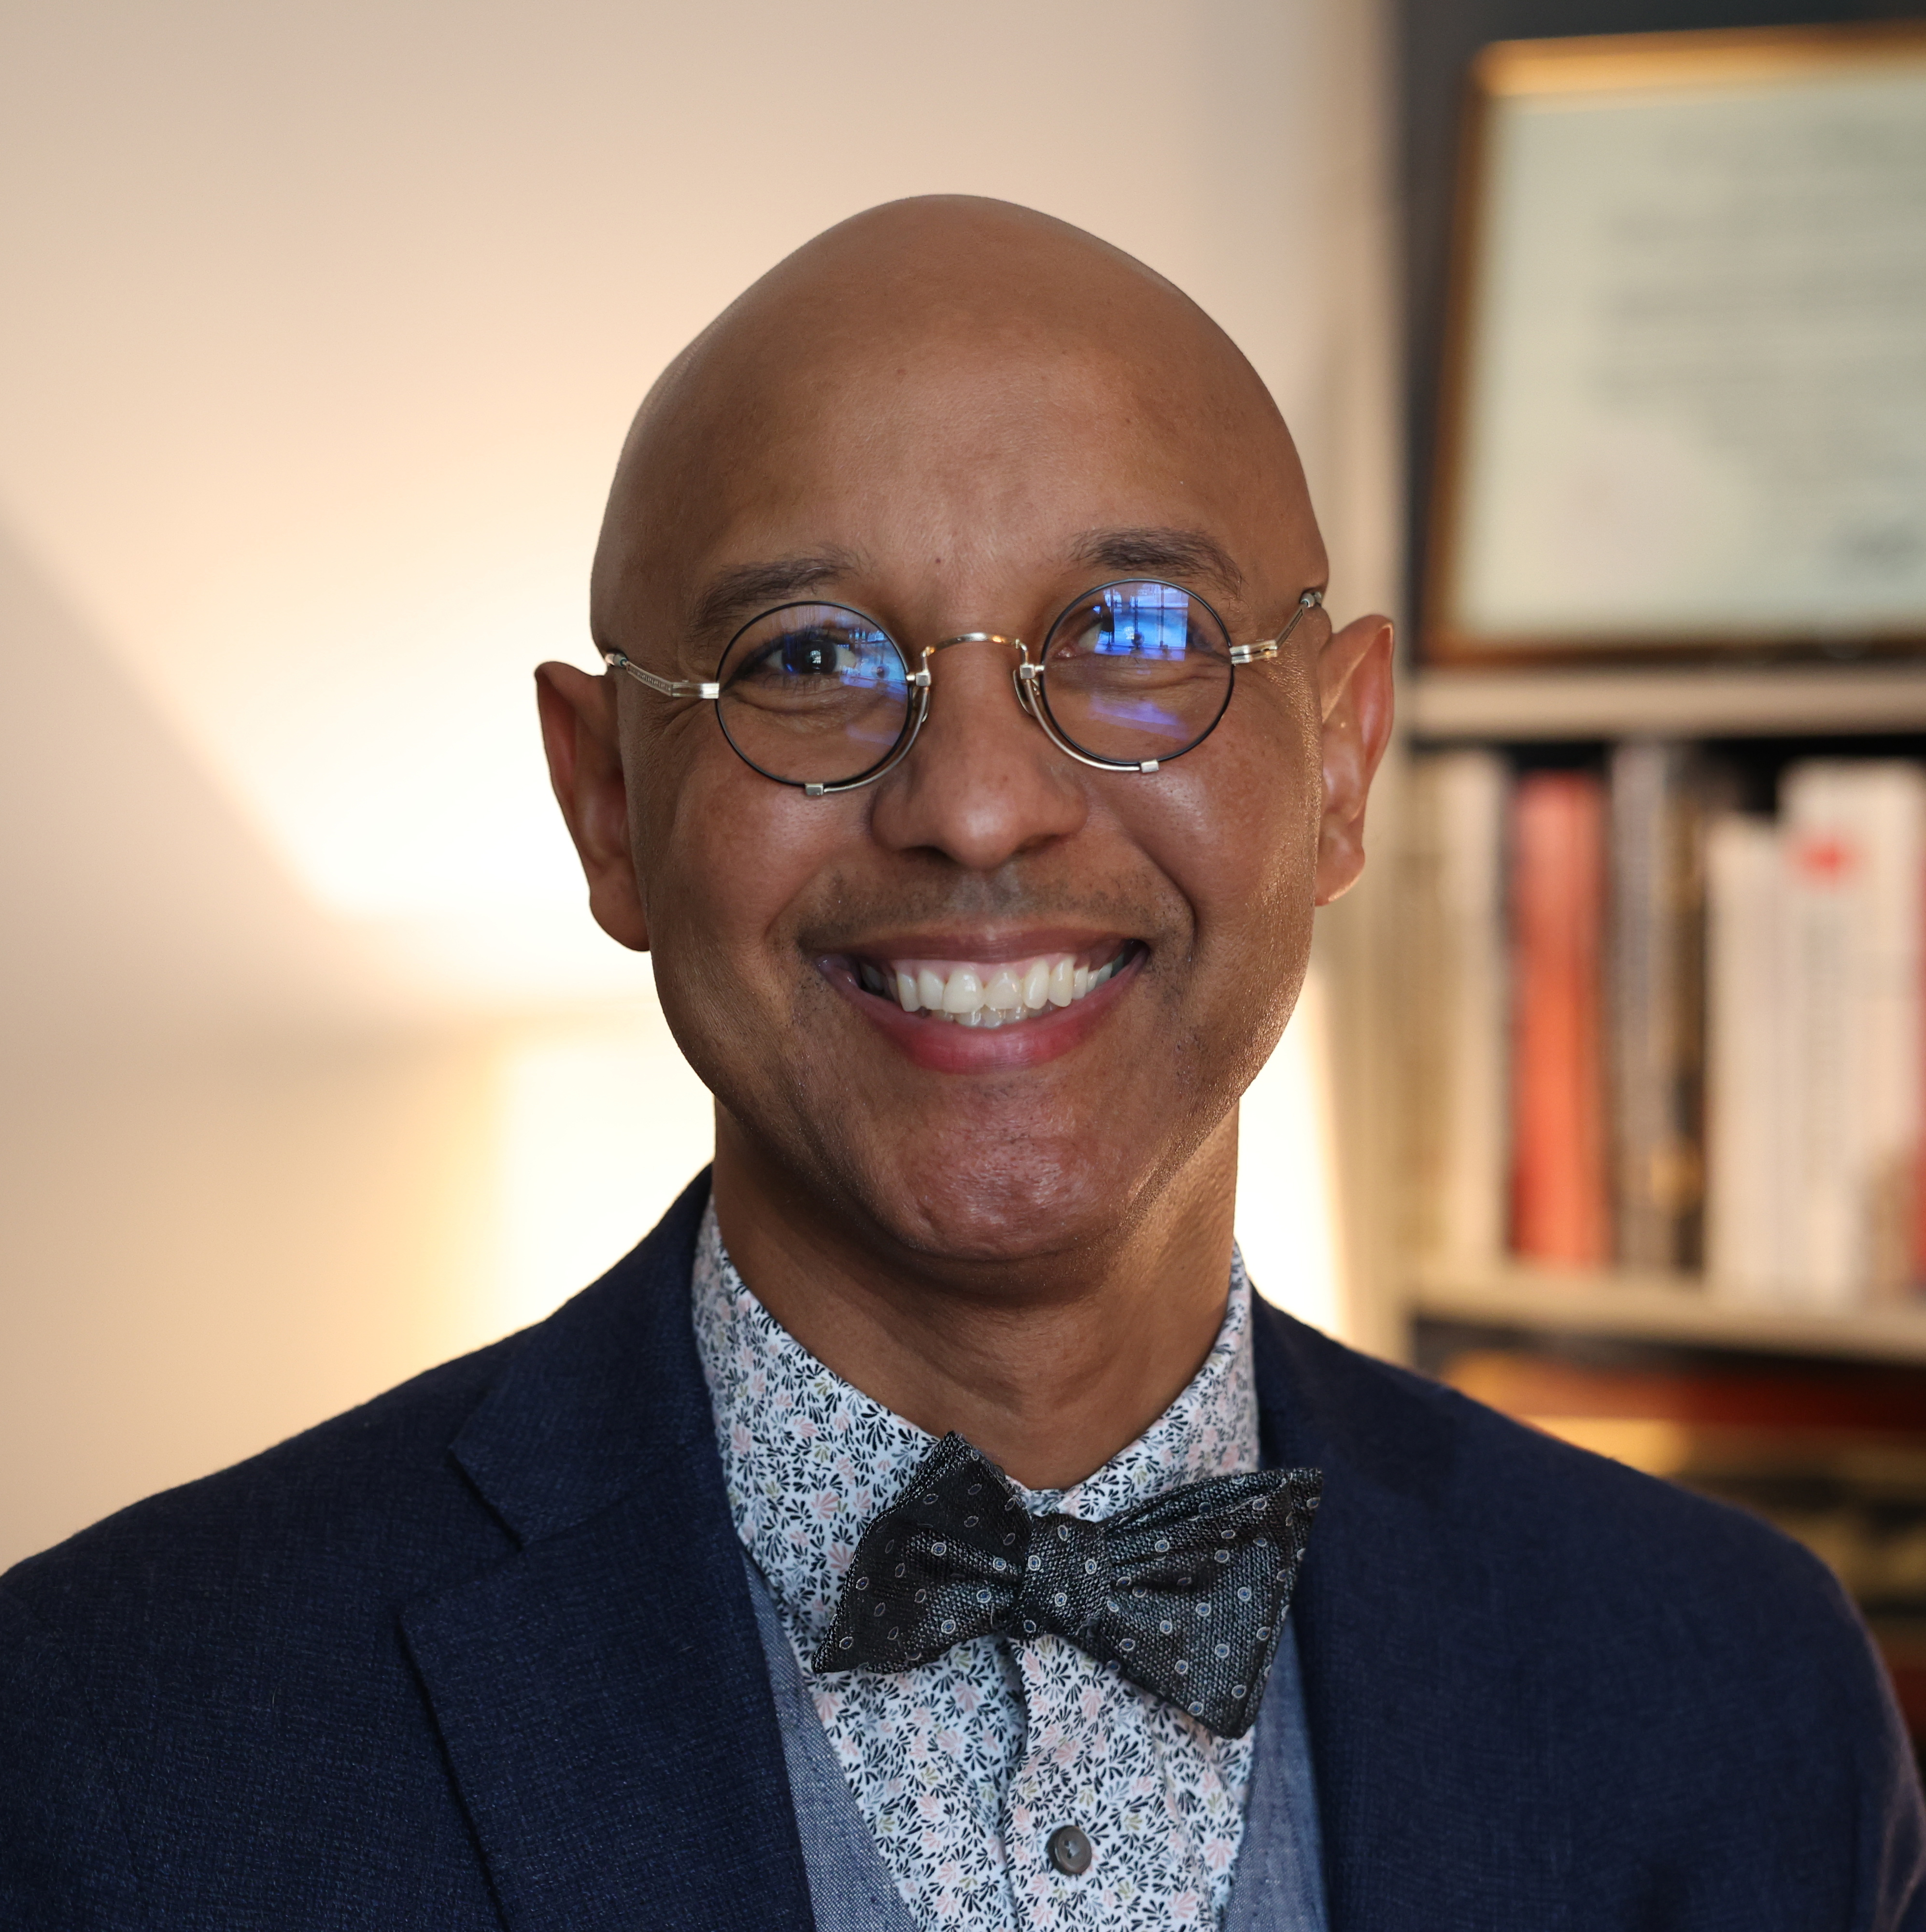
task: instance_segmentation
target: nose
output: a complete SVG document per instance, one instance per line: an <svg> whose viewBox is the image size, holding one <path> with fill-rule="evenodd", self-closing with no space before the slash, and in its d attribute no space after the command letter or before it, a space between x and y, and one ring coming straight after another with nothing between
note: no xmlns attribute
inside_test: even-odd
<svg viewBox="0 0 1926 1932"><path fill-rule="evenodd" d="M1078 830L1088 815L1088 796L1073 768L1024 712L1015 692L1013 674L1022 655L1013 640L987 633L969 633L944 640L928 659L932 679L929 716L908 758L880 784L872 820L872 834L892 850L934 850L969 871L991 873L1012 858Z"/></svg>

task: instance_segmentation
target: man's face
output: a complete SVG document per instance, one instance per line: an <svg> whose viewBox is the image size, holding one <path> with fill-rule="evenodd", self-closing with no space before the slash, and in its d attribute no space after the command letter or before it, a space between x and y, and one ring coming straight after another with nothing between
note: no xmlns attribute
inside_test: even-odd
<svg viewBox="0 0 1926 1932"><path fill-rule="evenodd" d="M634 861L661 998L677 1040L724 1110L723 1126L888 1241L932 1258L1000 1259L1055 1253L1114 1234L1207 1142L1232 1152L1232 1108L1288 1018L1306 961L1318 856L1320 790L1316 655L1329 630L1314 617L1276 662L1240 670L1228 713L1204 743L1150 775L1093 771L1064 756L1018 706L1006 646L963 644L936 656L929 719L908 760L874 785L816 799L770 781L734 754L706 703L670 704L624 681L618 712ZM974 351L954 341L874 364L847 356L755 412L754 446L656 510L666 534L602 644L672 676L712 677L728 637L756 605L689 616L732 572L815 559L787 590L772 572L757 604L800 596L852 605L887 628L914 658L924 644L972 630L1022 636L1035 652L1056 614L1096 584L1133 574L1166 578L1204 596L1240 644L1276 635L1324 566L1295 480L1229 431L1208 390L1163 385L1124 357L1004 344ZM969 1027L901 1006L899 975L1026 979L1115 966L1106 983L998 1027ZM1185 536L1160 564L1150 532Z"/></svg>

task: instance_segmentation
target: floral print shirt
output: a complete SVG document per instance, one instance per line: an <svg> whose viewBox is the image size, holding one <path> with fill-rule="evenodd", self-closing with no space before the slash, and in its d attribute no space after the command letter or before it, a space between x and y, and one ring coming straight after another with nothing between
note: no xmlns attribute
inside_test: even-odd
<svg viewBox="0 0 1926 1932"><path fill-rule="evenodd" d="M1243 1830L1253 1738L1217 1738L1178 1709L1108 1672L1061 1638L980 1639L902 1673L812 1673L808 1662L832 1619L842 1579L865 1526L893 1498L935 1440L833 1374L778 1325L742 1280L724 1250L712 1206L698 1239L692 1286L696 1338L710 1394L731 1512L744 1545L766 1580L826 1731L910 1914L922 1928L1115 1932L1150 1926L1216 1928L1222 1918ZM1234 1254L1227 1310L1216 1341L1193 1380L1144 1434L1083 1482L1064 1491L1024 1492L1028 1505L1098 1521L1178 1485L1260 1466L1246 1276ZM1060 1873L1046 1852L1049 1834L1065 1824L1083 1829L1095 1855L1082 1875Z"/></svg>

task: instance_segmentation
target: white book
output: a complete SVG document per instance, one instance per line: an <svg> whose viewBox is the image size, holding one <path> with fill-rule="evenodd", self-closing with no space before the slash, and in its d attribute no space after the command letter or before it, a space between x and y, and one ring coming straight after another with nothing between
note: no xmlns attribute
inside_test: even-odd
<svg viewBox="0 0 1926 1932"><path fill-rule="evenodd" d="M1488 751L1436 753L1416 761L1412 796L1414 846L1422 870L1419 940L1414 950L1424 1061L1418 1085L1420 1244L1436 1258L1474 1268L1493 1264L1506 1248L1508 1185L1508 987L1504 908L1504 833L1509 775L1504 760Z"/></svg>
<svg viewBox="0 0 1926 1932"><path fill-rule="evenodd" d="M1729 813L1712 820L1706 838L1706 1269L1711 1292L1727 1299L1772 1305L1791 1300L1794 1288L1788 1259L1789 1101L1782 980L1786 885L1779 829L1772 820Z"/></svg>
<svg viewBox="0 0 1926 1932"><path fill-rule="evenodd" d="M1910 1285L1913 1190L1922 1126L1922 936L1926 922L1926 770L1907 760L1827 760L1806 762L1787 772L1780 794L1787 884L1786 1052L1790 1056L1795 1136L1792 1195L1798 1220L1788 1246L1804 1300L1814 1307L1840 1308L1904 1293Z"/></svg>

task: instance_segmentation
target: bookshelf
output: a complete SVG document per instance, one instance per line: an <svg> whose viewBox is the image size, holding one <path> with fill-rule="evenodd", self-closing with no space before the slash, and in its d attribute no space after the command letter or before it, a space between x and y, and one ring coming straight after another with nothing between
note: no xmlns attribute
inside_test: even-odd
<svg viewBox="0 0 1926 1932"><path fill-rule="evenodd" d="M1708 666L1661 669L1510 671L1424 670L1408 681L1404 693L1406 730L1414 741L1510 742L1609 740L1635 735L1688 737L1887 734L1926 730L1926 663L1836 664L1783 663L1750 667Z"/></svg>
<svg viewBox="0 0 1926 1932"><path fill-rule="evenodd" d="M1401 683L1397 767L1390 786L1388 860L1408 888L1416 840L1411 776L1415 760L1469 747L1530 759L1536 753L1604 758L1626 740L1670 741L1742 760L1762 743L1816 756L1868 749L1926 760L1926 661L1822 661L1784 659L1660 667L1570 667L1504 670L1417 668ZM1384 909L1378 944L1383 954L1408 960L1402 973L1378 961L1373 994L1402 1038L1381 1070L1379 1142L1396 1178L1375 1191L1367 1211L1398 1233L1378 1238L1360 1326L1370 1345L1403 1360L1414 1360L1420 1324L1442 1323L1511 1333L1525 1346L1580 1336L1641 1346L1926 1365L1926 1298L1823 1312L1756 1305L1721 1295L1697 1271L1538 1266L1508 1256L1481 1262L1445 1262L1408 1238L1414 1191L1422 1184L1390 1124L1391 1114L1422 1102L1411 1078L1410 1014L1392 1010L1409 1001L1425 968L1408 961L1425 950L1409 904L1401 901Z"/></svg>
<svg viewBox="0 0 1926 1932"><path fill-rule="evenodd" d="M1408 1330L1420 1322L1444 1322L1534 1336L1585 1336L1638 1345L1819 1359L1834 1358L1926 1365L1926 1306L1897 1305L1827 1313L1738 1306L1708 1292L1696 1275L1617 1270L1559 1270L1514 1264L1472 1271L1418 1261L1404 1283L1403 1324Z"/></svg>
<svg viewBox="0 0 1926 1932"><path fill-rule="evenodd" d="M1350 1099L1351 1161L1376 1178L1348 1193L1348 1234L1358 1263L1356 1329L1364 1345L1399 1360L1416 1360L1420 1326L1439 1323L1509 1333L1529 1347L1579 1337L1646 1348L1916 1365L1922 1371L1922 1425L1926 1429L1926 1299L1870 1300L1832 1312L1732 1298L1695 1269L1544 1266L1502 1252L1484 1259L1444 1258L1411 1234L1426 1178L1415 1171L1404 1120L1426 1100L1414 1069L1414 998L1427 970L1426 944L1408 892L1417 838L1411 773L1428 755L1472 747L1506 754L1566 744L1600 756L1628 737L1683 741L1709 753L1745 755L1758 741L1850 756L1866 742L1926 761L1926 670L1789 666L1649 673L1416 674L1408 677L1376 858L1396 883L1379 896L1374 922L1354 917L1336 968L1358 973L1339 1071L1363 1090ZM1592 702L1589 687L1606 685L1610 704Z"/></svg>

